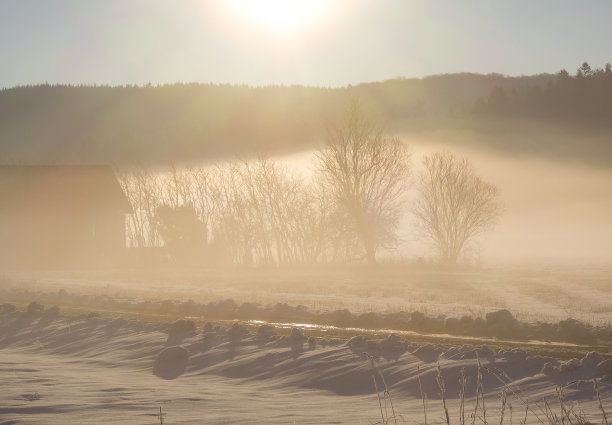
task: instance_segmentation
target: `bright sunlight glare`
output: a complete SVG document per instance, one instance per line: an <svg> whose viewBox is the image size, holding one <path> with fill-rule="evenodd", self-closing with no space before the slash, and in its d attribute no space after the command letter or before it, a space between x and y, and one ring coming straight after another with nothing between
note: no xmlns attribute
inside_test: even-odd
<svg viewBox="0 0 612 425"><path fill-rule="evenodd" d="M259 26L269 30L294 31L302 29L317 20L322 14L328 2L324 0L229 0L230 4Z"/></svg>

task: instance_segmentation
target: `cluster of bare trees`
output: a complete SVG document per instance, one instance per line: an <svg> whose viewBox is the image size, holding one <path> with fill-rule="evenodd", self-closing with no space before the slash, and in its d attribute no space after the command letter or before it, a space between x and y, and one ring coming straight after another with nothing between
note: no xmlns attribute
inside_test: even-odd
<svg viewBox="0 0 612 425"><path fill-rule="evenodd" d="M177 262L186 260L224 262L243 265L260 264L291 264L316 261L323 248L319 232L326 213L318 207L322 205L308 182L290 174L285 167L270 159L261 158L254 161L229 161L211 166L158 169L137 168L120 173L121 184L135 211L128 219L128 242L133 247L154 247L165 246Z"/></svg>
<svg viewBox="0 0 612 425"><path fill-rule="evenodd" d="M397 138L388 136L364 117L358 103L352 103L342 125L331 131L325 144L315 155L314 172L308 175L293 172L279 162L263 157L253 160L236 160L198 167L170 167L165 169L135 168L118 173L122 187L135 211L129 218L127 226L129 245L133 247L162 247L174 261L181 262L246 265L285 265L342 262L365 260L375 264L378 250L398 245L398 226L407 207L407 189L411 172L410 155L405 145ZM425 236L434 242L443 261L455 263L469 240L493 224L500 211L496 188L475 176L468 162L446 153L425 157L420 178L420 198L413 204L413 211Z"/></svg>

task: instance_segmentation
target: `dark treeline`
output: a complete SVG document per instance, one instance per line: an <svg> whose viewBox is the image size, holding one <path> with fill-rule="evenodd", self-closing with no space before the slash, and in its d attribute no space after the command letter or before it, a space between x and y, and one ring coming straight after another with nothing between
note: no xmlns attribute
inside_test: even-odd
<svg viewBox="0 0 612 425"><path fill-rule="evenodd" d="M270 87L258 88L223 85L177 84L157 87L82 87L45 85L10 89L0 92L0 153L6 160L16 162L107 162L111 163L160 162L218 154L234 154L252 150L273 150L282 147L288 149L304 143L321 129L312 127L336 108L329 96L331 92L323 89Z"/></svg>
<svg viewBox="0 0 612 425"><path fill-rule="evenodd" d="M603 69L592 69L590 65L585 62L579 67L574 75L562 70L553 77L549 78L545 86L535 85L521 89L514 87L509 91L502 86L495 86L489 94L486 101L481 97L477 102L473 110L479 114L487 114L501 116L514 116L558 122L571 122L577 124L607 128L612 128L612 65L608 62Z"/></svg>
<svg viewBox="0 0 612 425"><path fill-rule="evenodd" d="M252 87L235 85L179 84L157 86L85 86L43 85L9 88L0 91L0 155L5 163L41 163L92 162L125 163L164 162L216 155L232 155L252 152L293 150L312 145L323 138L328 127L339 120L349 99L359 98L370 116L377 118L392 132L402 132L479 127L505 131L517 128L516 123L505 123L505 118L556 119L566 125L572 125L572 118L589 117L598 127L606 127L610 120L611 106L609 68L607 70L583 71L574 78L568 74L509 77L496 74L449 74L416 79L397 79L340 88L321 88L297 86Z"/></svg>

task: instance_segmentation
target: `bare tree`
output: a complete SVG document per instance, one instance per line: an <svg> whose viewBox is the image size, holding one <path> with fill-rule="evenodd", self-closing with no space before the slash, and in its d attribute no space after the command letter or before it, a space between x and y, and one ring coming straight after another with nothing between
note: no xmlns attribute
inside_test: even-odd
<svg viewBox="0 0 612 425"><path fill-rule="evenodd" d="M449 152L439 152L425 157L423 161L424 169L420 175L419 184L420 198L415 202L414 212L424 235L436 246L441 262L455 264L470 241L483 232L491 229L502 211L498 190L496 186L483 180L475 174L471 165L467 159L458 157Z"/></svg>
<svg viewBox="0 0 612 425"><path fill-rule="evenodd" d="M196 191L193 186L195 184L194 179L195 174L194 170L183 166L178 166L174 163L171 163L167 171L159 173L161 189L161 193L165 205L175 209L188 204L194 205L195 203L193 198Z"/></svg>
<svg viewBox="0 0 612 425"><path fill-rule="evenodd" d="M155 216L156 210L162 200L162 186L157 174L150 169L143 167L133 167L129 169L117 170L118 179L121 186L133 209L133 213L129 215L127 222L127 233L128 245L131 247L144 247L159 246L160 242L158 232L155 226Z"/></svg>
<svg viewBox="0 0 612 425"><path fill-rule="evenodd" d="M337 214L345 219L344 224L349 225L352 232L360 239L368 261L371 265L376 262L376 252L379 247L392 245L397 240L396 231L401 216L410 169L410 156L406 147L399 139L385 135L382 131L364 117L358 102L353 100L346 115L343 125L330 132L325 145L316 155L318 168L323 185L330 191Z"/></svg>

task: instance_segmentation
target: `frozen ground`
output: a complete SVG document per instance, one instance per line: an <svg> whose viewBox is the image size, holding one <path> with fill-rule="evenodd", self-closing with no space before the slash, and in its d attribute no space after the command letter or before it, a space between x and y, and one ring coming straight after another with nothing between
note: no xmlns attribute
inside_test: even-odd
<svg viewBox="0 0 612 425"><path fill-rule="evenodd" d="M171 300L204 303L232 298L236 303L253 302L266 306L283 303L293 306L301 305L312 311L320 312L347 309L354 313L379 312L418 311L430 316L442 315L458 318L462 316L483 317L489 312L507 308L517 319L527 322L557 322L570 317L588 324L609 326L612 322L612 266L599 264L571 265L538 265L533 267L482 269L468 269L461 271L443 271L417 266L393 266L370 269L357 266L348 268L290 269L286 270L250 269L243 271L233 269L191 270L174 270L58 271L7 273L0 280L0 297L7 298L6 290L16 295L22 294L23 302L31 302L39 293L52 294L62 291L72 294L98 296L100 303L104 297L123 300L152 301Z"/></svg>
<svg viewBox="0 0 612 425"><path fill-rule="evenodd" d="M275 330L265 325L255 333L248 333L240 324L227 328L210 324L198 329L190 320L169 324L97 317L81 318L55 316L53 312L34 314L18 312L0 314L0 424L23 424L110 423L157 424L160 405L167 424L263 424L328 424L371 424L381 419L380 407L373 380L375 376L379 391L383 389L382 374L389 389L396 412L408 423L423 423L423 409L418 380L427 396L428 423L442 423L444 416L436 377L438 363L445 382L449 409L453 422L458 422L459 400L458 380L463 369L468 380L466 388L466 417L473 413L478 375L477 354L482 362L481 371L488 421L499 423L501 412L500 394L505 388L507 397L506 418L512 408L515 421L523 417L528 403L528 424L547 419L542 398L547 397L557 415L562 415L555 390L563 387L565 406L597 424L601 419L591 379L596 377L604 407L610 411L612 396L612 362L593 352L581 360L559 361L549 357L532 356L520 349L496 352L489 347L420 345L392 336L380 341L357 337L348 342L339 340L309 339L297 330L286 336L275 336ZM381 394L383 405L391 407ZM476 415L482 417L482 408Z"/></svg>
<svg viewBox="0 0 612 425"><path fill-rule="evenodd" d="M609 326L612 312L612 287L607 269L471 270L453 272L389 267L375 271L364 269L222 271L135 271L10 273L0 278L0 302L15 303L18 311L0 308L0 424L126 423L131 424L158 424L160 405L167 424L275 424L370 424L382 421L373 376L382 398L383 416L391 415L378 369L372 366L368 356L373 357L389 388L400 423L424 423L419 377L427 397L428 424L445 423L439 388L436 381L438 362L444 379L451 422L459 423L459 378L462 367L468 379L465 404L466 420L474 413L479 354L488 423L499 423L502 410L501 393L506 390L505 420L520 424L528 407L527 424L547 423L544 396L556 415L583 415L593 423L601 423L601 416L591 379L597 378L604 409L612 412L611 354L609 344L594 347L551 345L528 348L528 344L510 346L488 340L492 348L482 347L483 340L440 339L445 345L425 344L436 340L403 333L398 339L377 331L362 337L345 342L359 331L307 331L304 339L298 330L291 336L288 329L276 329L280 336L251 324L247 329L224 321L225 327L204 324L206 316L172 326L181 309L150 314L129 308L137 304L189 307L188 299L202 304L232 298L238 303L255 301L266 307L282 302L322 313L347 308L357 313L415 311L456 318L466 314L478 316L506 307L521 320L554 322L572 317L600 326ZM48 306L55 304L72 316L57 315L55 310L23 312L34 298ZM564 388L564 410L559 404L556 389ZM478 407L476 424L484 424L482 407ZM305 338L316 334L315 342Z"/></svg>

